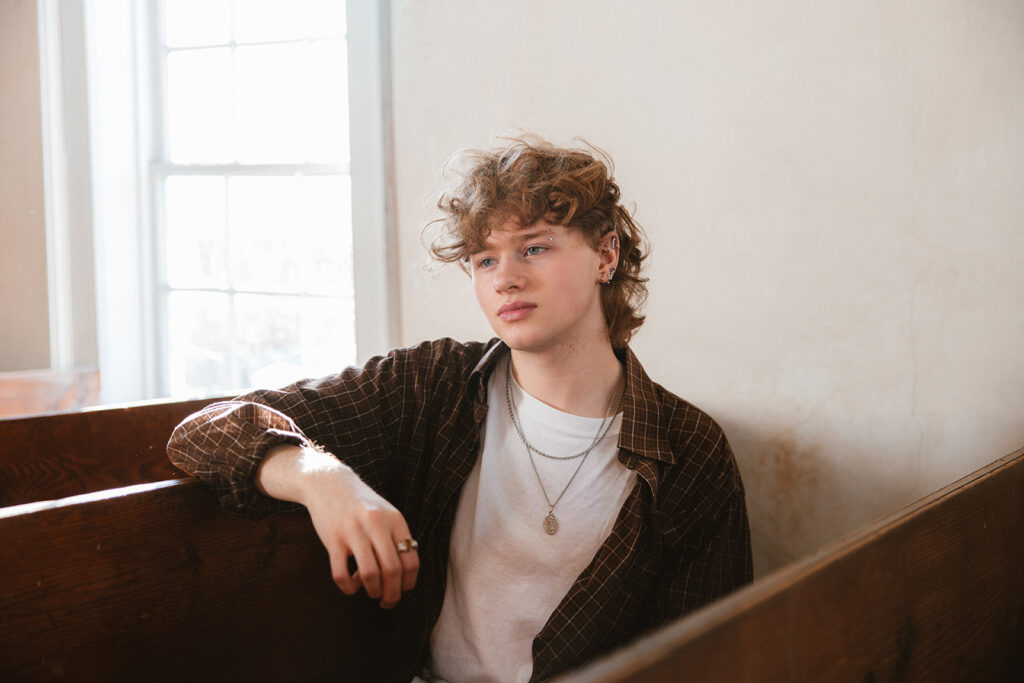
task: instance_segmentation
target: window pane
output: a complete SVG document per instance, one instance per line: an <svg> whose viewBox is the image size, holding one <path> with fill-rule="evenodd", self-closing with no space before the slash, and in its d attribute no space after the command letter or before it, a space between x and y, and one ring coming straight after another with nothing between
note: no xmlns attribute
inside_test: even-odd
<svg viewBox="0 0 1024 683"><path fill-rule="evenodd" d="M164 0L164 18L166 34L166 44L171 47L199 46L221 44L227 44L230 40L230 17L228 0Z"/></svg>
<svg viewBox="0 0 1024 683"><path fill-rule="evenodd" d="M280 387L301 377L302 371L300 344L301 334L299 300L291 297L240 294L235 297L238 338L237 354L241 386L246 387Z"/></svg>
<svg viewBox="0 0 1024 683"><path fill-rule="evenodd" d="M346 17L346 3L342 0L302 0L306 18L307 32L310 37L329 37L344 38L347 32Z"/></svg>
<svg viewBox="0 0 1024 683"><path fill-rule="evenodd" d="M299 248L302 242L299 233L305 222L299 217L305 212L297 178L275 176L271 177L235 177L229 179L229 227L233 284L238 289L274 292L301 292L302 272L302 254Z"/></svg>
<svg viewBox="0 0 1024 683"><path fill-rule="evenodd" d="M171 292L168 297L168 334L170 387L173 396L190 396L211 395L228 392L231 388L228 348L229 344L228 295L219 293L191 292Z"/></svg>
<svg viewBox="0 0 1024 683"><path fill-rule="evenodd" d="M209 49L172 52L167 58L168 92L167 98L169 149L171 161L178 163L214 163L230 159L231 141L230 118L231 105L230 68L230 50L226 48Z"/></svg>
<svg viewBox="0 0 1024 683"><path fill-rule="evenodd" d="M342 42L324 42L313 44L309 47L310 67L304 78L304 88L308 98L305 113L306 120L304 145L307 159L316 162L344 162L350 159L349 131L348 78L346 44Z"/></svg>
<svg viewBox="0 0 1024 683"><path fill-rule="evenodd" d="M277 177L237 177L229 179L229 201L231 261L235 289L269 292L305 292L352 296L352 242L350 196L350 181L347 176Z"/></svg>
<svg viewBox="0 0 1024 683"><path fill-rule="evenodd" d="M353 293L352 235L351 220L351 188L349 176L319 176L299 179L300 203L296 215L296 235L300 238L302 288L309 292L351 297Z"/></svg>
<svg viewBox="0 0 1024 683"><path fill-rule="evenodd" d="M355 361L354 307L351 299L329 298L300 298L296 297L240 294L235 297L237 315L239 368L242 387L279 387L305 377L318 377L337 372Z"/></svg>
<svg viewBox="0 0 1024 683"><path fill-rule="evenodd" d="M177 288L224 288L228 286L226 266L225 180L220 177L203 177L174 176L167 178L165 185L166 229L166 269L168 285Z"/></svg>
<svg viewBox="0 0 1024 683"><path fill-rule="evenodd" d="M262 45L238 48L236 52L236 94L235 98L237 154L238 161L245 163L290 162L343 162L349 159L347 63L344 42L326 42L309 44Z"/></svg>
<svg viewBox="0 0 1024 683"><path fill-rule="evenodd" d="M318 377L338 372L356 362L354 299L348 298L310 298L305 300L302 310L302 332L301 345L304 367L307 376Z"/></svg>
<svg viewBox="0 0 1024 683"><path fill-rule="evenodd" d="M346 28L345 19L345 2L334 0L291 0L286 3L276 0L246 0L235 4L235 39L240 43L295 39L310 37L344 36Z"/></svg>
<svg viewBox="0 0 1024 683"><path fill-rule="evenodd" d="M244 163L273 162L302 162L306 160L306 123L303 119L303 112L307 110L307 100L305 71L308 67L308 46L302 43L245 47L236 49L236 118L237 160Z"/></svg>

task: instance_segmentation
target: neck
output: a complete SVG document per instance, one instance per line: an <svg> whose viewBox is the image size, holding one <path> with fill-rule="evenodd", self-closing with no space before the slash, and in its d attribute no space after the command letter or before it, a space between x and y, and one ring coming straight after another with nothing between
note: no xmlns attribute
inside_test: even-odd
<svg viewBox="0 0 1024 683"><path fill-rule="evenodd" d="M610 342L606 338L598 342L579 346L574 345L552 352L542 353L512 350L512 369L516 380L524 390L536 398L557 409L572 414L587 417L604 417L612 392L618 389L622 368L612 349Z"/></svg>

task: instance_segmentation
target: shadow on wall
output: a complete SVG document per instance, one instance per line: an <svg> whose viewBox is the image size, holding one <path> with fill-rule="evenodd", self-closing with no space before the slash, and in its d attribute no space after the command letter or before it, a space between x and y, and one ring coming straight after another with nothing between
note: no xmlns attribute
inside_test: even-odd
<svg viewBox="0 0 1024 683"><path fill-rule="evenodd" d="M849 444L827 444L795 430L760 431L736 425L723 424L732 446L744 481L750 523L756 576L761 577L780 567L817 551L824 545L924 495L915 472L915 458L908 458L905 476L895 476L891 470L871 466L862 456L870 438L851 449ZM877 453L892 450L889 444Z"/></svg>

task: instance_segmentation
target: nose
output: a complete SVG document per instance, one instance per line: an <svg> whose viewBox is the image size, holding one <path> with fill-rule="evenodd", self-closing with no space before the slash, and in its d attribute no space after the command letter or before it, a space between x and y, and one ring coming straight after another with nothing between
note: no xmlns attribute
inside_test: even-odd
<svg viewBox="0 0 1024 683"><path fill-rule="evenodd" d="M517 291L523 288L524 283L524 279L518 267L513 263L509 263L508 258L498 265L494 274L494 288L496 292L502 292Z"/></svg>

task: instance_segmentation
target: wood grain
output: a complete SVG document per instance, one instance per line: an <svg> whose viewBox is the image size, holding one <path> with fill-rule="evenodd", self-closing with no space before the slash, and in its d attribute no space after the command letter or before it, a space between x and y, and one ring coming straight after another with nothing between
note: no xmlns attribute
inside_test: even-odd
<svg viewBox="0 0 1024 683"><path fill-rule="evenodd" d="M174 427L189 414L218 399L200 399L187 401L166 401L22 418L0 419L0 506L18 505L35 501L54 499L140 483L160 481L185 475L172 466L166 456L166 444Z"/></svg>
<svg viewBox="0 0 1024 683"><path fill-rule="evenodd" d="M803 561L782 569L620 651L559 680L566 681L866 681L1024 681L1024 449L1020 450Z"/></svg>
<svg viewBox="0 0 1024 683"><path fill-rule="evenodd" d="M3 577L0 588L0 680L15 681L372 680L376 653L373 638L378 608L365 598L346 598L331 582L326 554L315 537L307 514L281 515L258 523L221 511L213 495L196 480L159 483L0 510L0 554Z"/></svg>

